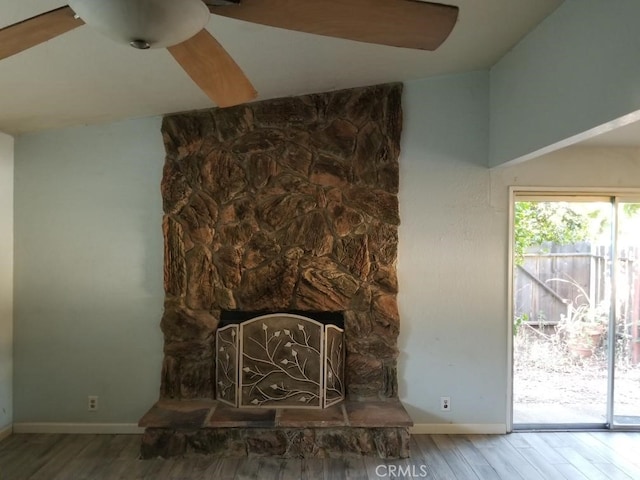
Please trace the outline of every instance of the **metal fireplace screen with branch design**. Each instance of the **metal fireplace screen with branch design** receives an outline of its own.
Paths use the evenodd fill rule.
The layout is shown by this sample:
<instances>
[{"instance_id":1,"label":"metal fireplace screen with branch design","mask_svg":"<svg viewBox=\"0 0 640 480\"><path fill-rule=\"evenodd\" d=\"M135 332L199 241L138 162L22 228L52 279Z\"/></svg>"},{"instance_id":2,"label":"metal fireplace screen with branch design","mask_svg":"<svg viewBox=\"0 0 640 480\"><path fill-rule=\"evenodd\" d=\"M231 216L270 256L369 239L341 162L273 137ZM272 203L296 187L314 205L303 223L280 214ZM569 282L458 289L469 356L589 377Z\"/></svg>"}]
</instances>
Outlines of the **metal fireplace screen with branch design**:
<instances>
[{"instance_id":1,"label":"metal fireplace screen with branch design","mask_svg":"<svg viewBox=\"0 0 640 480\"><path fill-rule=\"evenodd\" d=\"M218 329L216 336L216 368L217 400L238 407L250 407L325 408L344 400L344 348L343 329L333 324L325 324L301 315L279 313L259 316L238 324L231 324Z\"/></svg>"}]
</instances>

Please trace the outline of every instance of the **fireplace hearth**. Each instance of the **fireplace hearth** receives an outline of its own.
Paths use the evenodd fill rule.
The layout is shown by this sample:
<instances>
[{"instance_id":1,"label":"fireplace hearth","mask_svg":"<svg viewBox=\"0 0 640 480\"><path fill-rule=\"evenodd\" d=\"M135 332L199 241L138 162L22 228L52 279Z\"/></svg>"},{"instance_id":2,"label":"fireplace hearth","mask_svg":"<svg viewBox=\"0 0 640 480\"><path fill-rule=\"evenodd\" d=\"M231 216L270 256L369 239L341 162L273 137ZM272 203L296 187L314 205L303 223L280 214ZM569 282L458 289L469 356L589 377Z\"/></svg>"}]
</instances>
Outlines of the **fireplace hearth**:
<instances>
[{"instance_id":1,"label":"fireplace hearth","mask_svg":"<svg viewBox=\"0 0 640 480\"><path fill-rule=\"evenodd\" d=\"M398 202L400 137L402 128L401 85L393 84L281 99L164 117L162 132L167 154L162 179L165 305L161 326L165 338L160 400L140 422L147 428L143 442L144 455L215 451L220 442L246 453L256 452L253 442L278 446L271 450L315 456L332 455L339 451L395 457L408 455L408 417L398 399L397 343L400 321L397 303L398 286L396 268L399 216ZM271 312L279 317L227 323L224 314L228 312ZM311 313L340 314L342 325L327 326Z\"/></svg>"}]
</instances>

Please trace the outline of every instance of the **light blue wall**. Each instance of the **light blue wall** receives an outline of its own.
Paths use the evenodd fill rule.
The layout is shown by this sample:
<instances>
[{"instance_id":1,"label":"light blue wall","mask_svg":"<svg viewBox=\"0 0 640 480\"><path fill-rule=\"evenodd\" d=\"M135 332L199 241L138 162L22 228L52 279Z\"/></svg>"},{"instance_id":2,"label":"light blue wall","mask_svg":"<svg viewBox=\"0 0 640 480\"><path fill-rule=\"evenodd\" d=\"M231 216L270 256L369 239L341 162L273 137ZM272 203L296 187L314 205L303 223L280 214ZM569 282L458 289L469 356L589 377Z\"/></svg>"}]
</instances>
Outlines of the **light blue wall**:
<instances>
[{"instance_id":1,"label":"light blue wall","mask_svg":"<svg viewBox=\"0 0 640 480\"><path fill-rule=\"evenodd\" d=\"M640 51L640 29L637 22L640 17L640 0L565 0L565 2L491 69L491 115L490 166L547 153L578 139L577 135L591 136L590 130L613 128L607 122L637 120L637 115L620 119L640 109L640 63L637 56Z\"/></svg>"},{"instance_id":2,"label":"light blue wall","mask_svg":"<svg viewBox=\"0 0 640 480\"><path fill-rule=\"evenodd\" d=\"M162 354L162 336L159 326L163 303L163 274L160 183L164 154L159 117L98 126L75 128L21 136L15 140L15 295L14 388L15 422L136 422L158 397ZM87 412L87 395L99 395L99 412Z\"/></svg>"},{"instance_id":3,"label":"light blue wall","mask_svg":"<svg viewBox=\"0 0 640 480\"><path fill-rule=\"evenodd\" d=\"M405 119L400 164L400 207L401 221L399 241L399 302L401 322L400 351L400 384L401 396L416 424L435 423L482 424L491 430L505 428L507 379L506 308L506 243L507 233L506 210L496 210L490 204L490 173L486 166L488 151L488 99L489 79L487 71L406 83L403 104ZM448 414L440 411L440 396L450 396L452 408Z\"/></svg>"},{"instance_id":4,"label":"light blue wall","mask_svg":"<svg viewBox=\"0 0 640 480\"><path fill-rule=\"evenodd\" d=\"M164 157L158 117L85 128L75 128L18 137L15 154L15 422L135 422L158 397L162 354L162 337L159 325L163 303L160 181ZM508 371L507 287L508 269L508 185L640 186L640 155L637 150L571 150L512 167L490 170L486 167L488 151L489 72L477 72L405 83L404 100L404 127L400 162L399 303L401 322L399 375L401 397L417 424L458 425L478 431L504 431L507 413ZM87 395L100 395L100 411L86 412ZM440 396L451 396L452 410L448 415L439 411Z\"/></svg>"},{"instance_id":5,"label":"light blue wall","mask_svg":"<svg viewBox=\"0 0 640 480\"><path fill-rule=\"evenodd\" d=\"M13 138L0 132L0 430L11 425L13 418L13 361L12 357L13 331L13 191L14 149Z\"/></svg>"}]
</instances>

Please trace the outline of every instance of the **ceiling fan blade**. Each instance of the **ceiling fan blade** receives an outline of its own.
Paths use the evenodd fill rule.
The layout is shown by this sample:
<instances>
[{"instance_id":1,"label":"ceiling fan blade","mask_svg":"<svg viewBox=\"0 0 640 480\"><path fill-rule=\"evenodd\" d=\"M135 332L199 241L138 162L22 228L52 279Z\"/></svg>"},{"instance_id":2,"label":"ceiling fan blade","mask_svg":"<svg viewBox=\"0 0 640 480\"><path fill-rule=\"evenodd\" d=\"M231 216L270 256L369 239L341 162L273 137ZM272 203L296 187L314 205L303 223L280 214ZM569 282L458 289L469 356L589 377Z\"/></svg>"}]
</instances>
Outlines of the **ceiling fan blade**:
<instances>
[{"instance_id":1,"label":"ceiling fan blade","mask_svg":"<svg viewBox=\"0 0 640 480\"><path fill-rule=\"evenodd\" d=\"M253 99L257 96L257 92L240 68L226 51L208 31L204 29L189 40L168 48L169 51L176 60L197 85L220 107L226 107L244 103Z\"/></svg>"},{"instance_id":2,"label":"ceiling fan blade","mask_svg":"<svg viewBox=\"0 0 640 480\"><path fill-rule=\"evenodd\" d=\"M69 7L65 6L31 18L4 28L0 29L0 59L6 58L54 38L84 24L83 20L75 18L73 10Z\"/></svg>"},{"instance_id":3,"label":"ceiling fan blade","mask_svg":"<svg viewBox=\"0 0 640 480\"><path fill-rule=\"evenodd\" d=\"M280 28L383 45L435 51L450 34L457 20L459 7L413 0L242 0L239 5L219 6L208 1L210 10L213 14Z\"/></svg>"}]
</instances>

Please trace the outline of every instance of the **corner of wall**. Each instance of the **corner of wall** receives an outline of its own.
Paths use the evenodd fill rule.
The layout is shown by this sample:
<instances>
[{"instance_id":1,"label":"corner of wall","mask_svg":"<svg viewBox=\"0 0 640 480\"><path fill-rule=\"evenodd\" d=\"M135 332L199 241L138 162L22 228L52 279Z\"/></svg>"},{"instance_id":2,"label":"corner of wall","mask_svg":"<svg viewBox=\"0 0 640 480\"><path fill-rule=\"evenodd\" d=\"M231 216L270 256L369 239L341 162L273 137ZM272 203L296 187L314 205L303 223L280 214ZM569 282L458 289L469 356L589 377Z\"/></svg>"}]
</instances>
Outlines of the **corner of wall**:
<instances>
[{"instance_id":1,"label":"corner of wall","mask_svg":"<svg viewBox=\"0 0 640 480\"><path fill-rule=\"evenodd\" d=\"M14 142L13 137L0 132L0 440L11 434L13 419L13 250L13 235L14 149Z\"/></svg>"},{"instance_id":2,"label":"corner of wall","mask_svg":"<svg viewBox=\"0 0 640 480\"><path fill-rule=\"evenodd\" d=\"M3 428L0 428L0 442L12 435L13 431L13 425L11 424Z\"/></svg>"}]
</instances>

